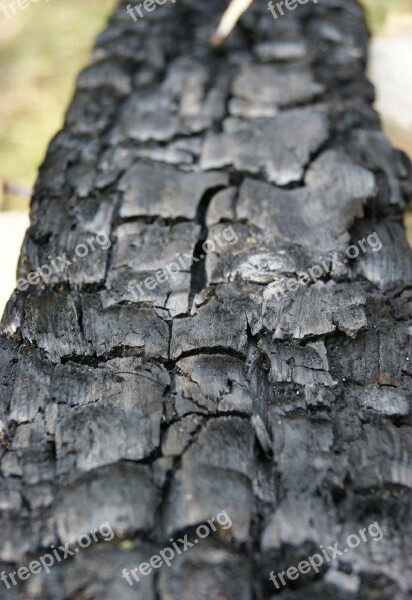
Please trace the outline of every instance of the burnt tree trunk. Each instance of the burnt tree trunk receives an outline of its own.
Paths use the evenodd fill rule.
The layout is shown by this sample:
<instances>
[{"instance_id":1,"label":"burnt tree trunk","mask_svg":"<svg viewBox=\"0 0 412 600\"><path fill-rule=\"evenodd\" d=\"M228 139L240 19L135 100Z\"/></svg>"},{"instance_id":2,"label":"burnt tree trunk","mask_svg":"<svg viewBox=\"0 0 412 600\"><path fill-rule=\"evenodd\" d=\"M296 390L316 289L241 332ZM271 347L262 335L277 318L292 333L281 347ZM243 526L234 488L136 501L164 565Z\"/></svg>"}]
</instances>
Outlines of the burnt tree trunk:
<instances>
[{"instance_id":1,"label":"burnt tree trunk","mask_svg":"<svg viewBox=\"0 0 412 600\"><path fill-rule=\"evenodd\" d=\"M383 137L373 105L373 90L364 75L368 37L361 8L355 0L324 0L299 6L275 21L263 0L255 2L220 53L207 44L224 8L220 0L179 0L158 7L135 24L122 4L97 42L93 65L81 73L64 128L52 142L40 172L19 267L19 279L65 254L70 263L58 276L13 294L3 318L0 343L1 391L0 571L10 572L63 543L75 544L79 536L108 521L116 535L111 542L96 544L7 590L0 581L0 597L29 600L243 600L272 598L278 592L268 576L296 565L324 545L345 546L347 536L377 521L385 535L380 542L367 542L281 589L284 599L399 600L411 597L411 385L410 334L412 263L402 224L403 207L411 183L409 163ZM171 567L154 570L132 588L122 576L122 568L131 569L223 510L233 522L230 529L221 528L176 558ZM333 255L341 257L314 283L290 285L291 291L278 295L279 285ZM75 259L75 247L102 232L110 233L111 245ZM351 261L344 249L372 235L383 243L380 251L370 245ZM190 258L160 283L145 279L184 255ZM227 231L237 236L202 259L204 243Z\"/></svg>"}]
</instances>

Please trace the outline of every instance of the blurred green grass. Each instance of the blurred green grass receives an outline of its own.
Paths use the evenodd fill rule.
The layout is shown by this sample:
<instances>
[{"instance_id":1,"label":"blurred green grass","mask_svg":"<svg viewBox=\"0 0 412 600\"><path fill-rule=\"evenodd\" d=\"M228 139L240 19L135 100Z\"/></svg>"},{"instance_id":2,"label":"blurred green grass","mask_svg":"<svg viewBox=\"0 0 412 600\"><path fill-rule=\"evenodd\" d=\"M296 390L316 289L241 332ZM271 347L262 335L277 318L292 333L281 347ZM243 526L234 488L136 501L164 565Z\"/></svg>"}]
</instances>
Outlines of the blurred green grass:
<instances>
[{"instance_id":1,"label":"blurred green grass","mask_svg":"<svg viewBox=\"0 0 412 600\"><path fill-rule=\"evenodd\" d=\"M64 113L72 95L76 77L81 69L88 61L95 36L103 27L115 5L115 0L54 0L48 3L41 0L8 19L0 12L0 182L13 184L29 189L33 186L37 170L42 161L49 141L62 125ZM26 208L29 199L0 194L0 202L3 208Z\"/></svg>"},{"instance_id":2,"label":"blurred green grass","mask_svg":"<svg viewBox=\"0 0 412 600\"><path fill-rule=\"evenodd\" d=\"M365 6L369 23L372 33L379 33L380 29L383 25L390 12L408 12L412 13L412 0L360 0Z\"/></svg>"},{"instance_id":3,"label":"blurred green grass","mask_svg":"<svg viewBox=\"0 0 412 600\"><path fill-rule=\"evenodd\" d=\"M6 182L31 189L34 183L38 166L42 161L50 139L62 125L64 114L72 94L76 77L82 67L87 64L95 35L102 29L117 1L113 0L53 0L48 3L42 0L24 10L19 10L17 15L7 19L0 12L0 184ZM363 0L366 6L369 22L373 31L379 31L389 11L412 11L412 0ZM27 208L28 199L4 194L0 193L0 208Z\"/></svg>"}]
</instances>

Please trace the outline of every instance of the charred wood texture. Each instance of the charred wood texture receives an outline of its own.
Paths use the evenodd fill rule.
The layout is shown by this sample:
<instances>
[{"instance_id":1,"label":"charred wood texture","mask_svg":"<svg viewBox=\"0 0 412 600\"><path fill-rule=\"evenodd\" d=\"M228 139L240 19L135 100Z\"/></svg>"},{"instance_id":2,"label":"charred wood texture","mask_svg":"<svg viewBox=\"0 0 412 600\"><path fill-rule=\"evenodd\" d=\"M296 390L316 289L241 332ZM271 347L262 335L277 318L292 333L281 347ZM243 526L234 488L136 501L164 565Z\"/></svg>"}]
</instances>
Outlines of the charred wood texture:
<instances>
[{"instance_id":1,"label":"charred wood texture","mask_svg":"<svg viewBox=\"0 0 412 600\"><path fill-rule=\"evenodd\" d=\"M161 5L134 23L122 3L97 41L92 65L81 73L64 128L51 143L32 199L31 222L22 251L18 275L22 279L57 256L74 257L76 245L104 231L110 236L111 248L97 248L49 280L13 293L3 317L0 344L0 509L0 571L9 572L108 521L116 535L112 541L95 545L8 590L0 583L0 597L15 600L255 600L275 598L277 590L269 580L269 571L280 572L313 554L321 544L344 545L347 536L377 520L385 536L379 543L365 544L281 590L285 600L403 600L411 597L412 525L411 345L412 263L402 224L402 213L411 185L410 164L384 139L373 105L374 92L364 75L368 38L362 10L356 0L317 0L273 19L264 0L254 2L222 50L214 52L208 43L224 8L220 0L179 0ZM218 530L175 560L171 567L153 571L132 588L120 574L224 510L233 522L229 531ZM346 247L377 233L383 247L335 264L316 281L279 296L278 283L295 278L328 255L344 256ZM170 277L150 289L143 281L183 254L191 258ZM201 260L201 247L231 226L238 242L220 246ZM142 285L143 294L134 294L129 282Z\"/></svg>"}]
</instances>

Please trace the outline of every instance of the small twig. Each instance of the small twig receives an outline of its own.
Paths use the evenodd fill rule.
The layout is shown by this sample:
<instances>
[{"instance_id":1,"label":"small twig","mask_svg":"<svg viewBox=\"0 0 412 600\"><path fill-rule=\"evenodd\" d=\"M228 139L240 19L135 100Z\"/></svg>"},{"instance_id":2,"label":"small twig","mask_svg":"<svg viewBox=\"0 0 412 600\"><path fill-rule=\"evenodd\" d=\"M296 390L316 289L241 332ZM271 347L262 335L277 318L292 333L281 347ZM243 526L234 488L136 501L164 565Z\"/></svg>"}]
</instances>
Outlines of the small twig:
<instances>
[{"instance_id":1,"label":"small twig","mask_svg":"<svg viewBox=\"0 0 412 600\"><path fill-rule=\"evenodd\" d=\"M16 196L25 197L30 197L32 193L30 189L24 187L17 184L18 185L5 181L1 184L1 190L3 194L8 194Z\"/></svg>"},{"instance_id":2,"label":"small twig","mask_svg":"<svg viewBox=\"0 0 412 600\"><path fill-rule=\"evenodd\" d=\"M253 0L232 0L230 4L223 15L216 32L210 41L211 45L215 48L221 46L224 41L233 30L241 16L249 7L252 4Z\"/></svg>"}]
</instances>

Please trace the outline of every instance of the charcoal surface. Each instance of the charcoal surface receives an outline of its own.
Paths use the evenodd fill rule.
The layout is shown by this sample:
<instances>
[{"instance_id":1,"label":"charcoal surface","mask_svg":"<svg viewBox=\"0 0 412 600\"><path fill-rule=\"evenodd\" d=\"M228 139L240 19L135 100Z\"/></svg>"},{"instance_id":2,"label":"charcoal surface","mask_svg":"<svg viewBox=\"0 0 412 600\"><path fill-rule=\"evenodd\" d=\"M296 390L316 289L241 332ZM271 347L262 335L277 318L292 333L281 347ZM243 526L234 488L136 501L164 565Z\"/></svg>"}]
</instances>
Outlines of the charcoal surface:
<instances>
[{"instance_id":1,"label":"charcoal surface","mask_svg":"<svg viewBox=\"0 0 412 600\"><path fill-rule=\"evenodd\" d=\"M96 543L9 589L0 581L0 599L26 600L275 600L406 600L412 597L412 347L412 261L401 219L412 174L408 161L384 138L373 105L374 92L365 75L368 35L362 10L357 0L320 0L300 5L274 20L264 0L256 0L222 48L214 51L208 44L225 7L221 0L179 0L158 5L135 23L126 12L127 0L120 3L104 32L98 37L91 65L81 72L63 130L51 141L32 198L31 219L17 270L21 279L58 256L67 256L66 268L13 294L2 319L0 346L0 572L10 573L65 543L76 545L79 537L108 522L114 538ZM345 548L347 537L376 522L384 533L381 541L369 541L277 591L268 574L282 572L329 545ZM156 555L173 540L188 535L224 510L232 526L217 528L173 561L130 585L121 574ZM79 257L76 248L94 238L96 248ZM95 242L103 231L111 245ZM316 279L305 276L317 264Z\"/></svg>"}]
</instances>

